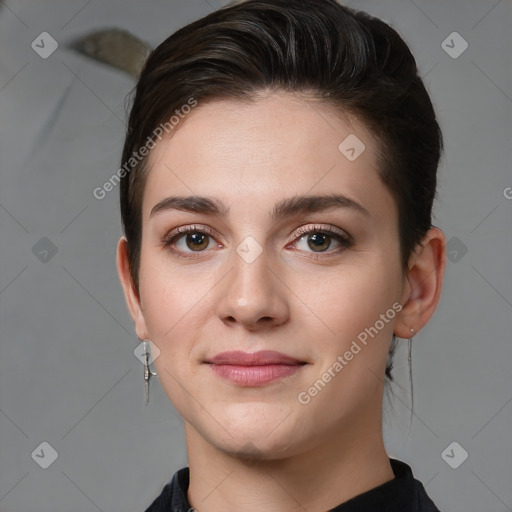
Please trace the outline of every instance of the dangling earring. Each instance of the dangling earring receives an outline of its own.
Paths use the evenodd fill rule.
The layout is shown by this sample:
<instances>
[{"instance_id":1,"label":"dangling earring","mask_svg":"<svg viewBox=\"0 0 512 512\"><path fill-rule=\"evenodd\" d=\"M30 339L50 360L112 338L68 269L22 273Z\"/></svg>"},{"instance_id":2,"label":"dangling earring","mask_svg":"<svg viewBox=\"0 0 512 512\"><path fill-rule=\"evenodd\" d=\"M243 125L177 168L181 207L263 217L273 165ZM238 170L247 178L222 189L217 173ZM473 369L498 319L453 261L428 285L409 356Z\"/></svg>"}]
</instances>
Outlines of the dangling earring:
<instances>
[{"instance_id":1,"label":"dangling earring","mask_svg":"<svg viewBox=\"0 0 512 512\"><path fill-rule=\"evenodd\" d=\"M415 334L415 330L412 328L410 328L411 333L411 337L408 340L408 356L409 374L411 394L411 420L412 422L412 418L414 403L413 385L412 374L412 341Z\"/></svg>"},{"instance_id":2,"label":"dangling earring","mask_svg":"<svg viewBox=\"0 0 512 512\"><path fill-rule=\"evenodd\" d=\"M147 405L149 401L149 381L152 376L157 376L157 371L150 368L149 357L151 355L150 348L150 339L147 340L143 340L143 346L144 368L145 394L146 399L145 404Z\"/></svg>"},{"instance_id":3,"label":"dangling earring","mask_svg":"<svg viewBox=\"0 0 512 512\"><path fill-rule=\"evenodd\" d=\"M410 328L411 333L411 337L408 340L408 359L409 365L411 365L412 357L412 342L415 331L413 328Z\"/></svg>"}]
</instances>

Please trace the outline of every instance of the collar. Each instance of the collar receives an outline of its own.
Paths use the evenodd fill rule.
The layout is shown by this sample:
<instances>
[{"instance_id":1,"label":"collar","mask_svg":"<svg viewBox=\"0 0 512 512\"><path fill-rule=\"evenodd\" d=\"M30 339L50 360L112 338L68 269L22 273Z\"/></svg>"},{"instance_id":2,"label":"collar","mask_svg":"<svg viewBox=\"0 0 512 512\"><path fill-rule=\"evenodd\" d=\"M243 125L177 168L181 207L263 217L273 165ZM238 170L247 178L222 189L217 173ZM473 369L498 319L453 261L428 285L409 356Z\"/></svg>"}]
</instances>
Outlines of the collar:
<instances>
[{"instance_id":1,"label":"collar","mask_svg":"<svg viewBox=\"0 0 512 512\"><path fill-rule=\"evenodd\" d=\"M421 482L415 479L410 466L400 460L389 458L395 478L355 497L333 508L330 512L440 512L428 496ZM161 494L145 512L190 512L194 509L188 503L187 495L190 475L189 468L185 467L177 471L170 482L165 486Z\"/></svg>"}]
</instances>

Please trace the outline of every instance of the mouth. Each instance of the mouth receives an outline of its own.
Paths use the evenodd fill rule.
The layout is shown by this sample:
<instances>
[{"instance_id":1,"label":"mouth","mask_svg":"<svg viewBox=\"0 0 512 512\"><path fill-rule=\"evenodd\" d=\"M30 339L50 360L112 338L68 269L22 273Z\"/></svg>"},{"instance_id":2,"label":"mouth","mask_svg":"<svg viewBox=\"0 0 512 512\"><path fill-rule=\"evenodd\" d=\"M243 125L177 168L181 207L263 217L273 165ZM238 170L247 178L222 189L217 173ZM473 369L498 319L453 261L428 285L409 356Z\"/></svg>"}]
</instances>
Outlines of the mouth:
<instances>
[{"instance_id":1,"label":"mouth","mask_svg":"<svg viewBox=\"0 0 512 512\"><path fill-rule=\"evenodd\" d=\"M240 386L249 387L261 386L277 380L290 376L299 372L306 362L298 360L288 355L273 351L261 351L254 353L250 353L239 351L230 351L221 353L212 358L205 361L216 375L224 379L226 379Z\"/></svg>"}]
</instances>

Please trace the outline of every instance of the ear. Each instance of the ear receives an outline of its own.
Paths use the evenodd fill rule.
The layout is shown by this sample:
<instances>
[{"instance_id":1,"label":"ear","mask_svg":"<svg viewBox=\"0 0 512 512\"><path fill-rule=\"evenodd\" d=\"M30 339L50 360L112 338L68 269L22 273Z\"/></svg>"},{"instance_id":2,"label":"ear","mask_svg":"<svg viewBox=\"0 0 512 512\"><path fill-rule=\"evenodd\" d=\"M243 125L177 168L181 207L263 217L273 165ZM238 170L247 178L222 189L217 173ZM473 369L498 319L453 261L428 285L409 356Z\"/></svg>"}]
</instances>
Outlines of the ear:
<instances>
[{"instance_id":1,"label":"ear","mask_svg":"<svg viewBox=\"0 0 512 512\"><path fill-rule=\"evenodd\" d=\"M119 241L117 247L117 262L116 260L118 274L122 285L127 305L134 324L137 335L139 339L144 340L148 339L149 335L143 313L140 297L136 292L133 283L130 272L129 251L127 239L123 236Z\"/></svg>"},{"instance_id":2,"label":"ear","mask_svg":"<svg viewBox=\"0 0 512 512\"><path fill-rule=\"evenodd\" d=\"M412 338L411 327L415 335L428 322L435 310L440 298L446 262L446 240L444 234L439 228L433 227L425 235L420 244L418 244L409 261L409 266L405 280L401 303L403 307L398 316L394 328L395 335L401 338Z\"/></svg>"}]
</instances>

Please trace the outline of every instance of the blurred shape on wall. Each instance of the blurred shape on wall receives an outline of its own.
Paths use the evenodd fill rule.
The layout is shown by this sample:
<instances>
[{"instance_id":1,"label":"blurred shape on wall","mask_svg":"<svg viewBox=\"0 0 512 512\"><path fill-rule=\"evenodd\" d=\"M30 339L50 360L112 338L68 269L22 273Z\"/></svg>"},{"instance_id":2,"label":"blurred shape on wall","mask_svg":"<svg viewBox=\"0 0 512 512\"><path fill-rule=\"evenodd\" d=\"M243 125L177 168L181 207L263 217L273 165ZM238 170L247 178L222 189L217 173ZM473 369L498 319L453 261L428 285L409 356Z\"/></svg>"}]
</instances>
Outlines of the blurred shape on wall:
<instances>
[{"instance_id":1,"label":"blurred shape on wall","mask_svg":"<svg viewBox=\"0 0 512 512\"><path fill-rule=\"evenodd\" d=\"M71 43L71 48L91 58L124 71L129 74L134 78L138 77L145 61L152 49L150 45L142 41L128 31L116 28L108 28L87 35Z\"/></svg>"}]
</instances>

